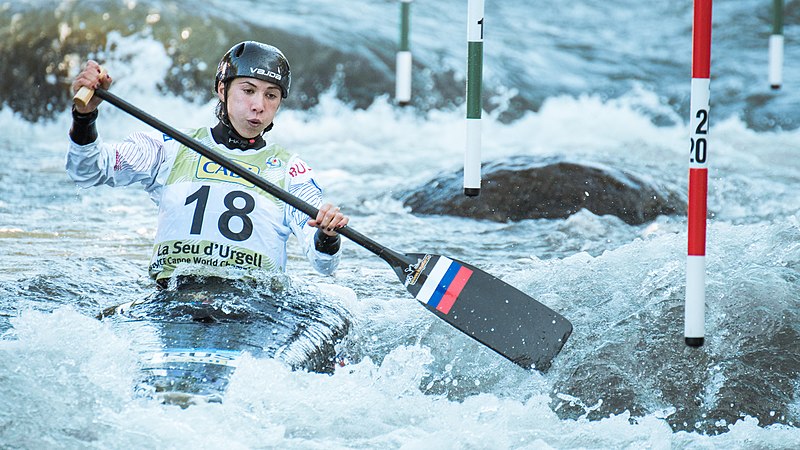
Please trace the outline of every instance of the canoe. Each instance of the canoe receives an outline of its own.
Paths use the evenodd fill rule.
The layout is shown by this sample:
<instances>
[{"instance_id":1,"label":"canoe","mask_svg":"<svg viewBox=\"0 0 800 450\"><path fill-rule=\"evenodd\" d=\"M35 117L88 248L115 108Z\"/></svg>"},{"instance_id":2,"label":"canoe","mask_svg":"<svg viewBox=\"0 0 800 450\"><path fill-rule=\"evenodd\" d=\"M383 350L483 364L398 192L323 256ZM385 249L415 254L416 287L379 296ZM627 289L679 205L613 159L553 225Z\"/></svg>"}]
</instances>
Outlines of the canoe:
<instances>
[{"instance_id":1,"label":"canoe","mask_svg":"<svg viewBox=\"0 0 800 450\"><path fill-rule=\"evenodd\" d=\"M140 355L141 376L136 388L138 394L185 407L201 402L220 402L241 357L246 353L258 358L274 358L297 370L332 373L337 362L337 345L347 334L351 322L346 303L355 299L353 291L339 286L323 285L326 295L320 295L320 287L302 290L291 287L265 287L246 282L207 278L188 281L176 287L160 290L145 298L106 309L98 317L111 323L116 332L130 340L132 346Z\"/></svg>"}]
</instances>

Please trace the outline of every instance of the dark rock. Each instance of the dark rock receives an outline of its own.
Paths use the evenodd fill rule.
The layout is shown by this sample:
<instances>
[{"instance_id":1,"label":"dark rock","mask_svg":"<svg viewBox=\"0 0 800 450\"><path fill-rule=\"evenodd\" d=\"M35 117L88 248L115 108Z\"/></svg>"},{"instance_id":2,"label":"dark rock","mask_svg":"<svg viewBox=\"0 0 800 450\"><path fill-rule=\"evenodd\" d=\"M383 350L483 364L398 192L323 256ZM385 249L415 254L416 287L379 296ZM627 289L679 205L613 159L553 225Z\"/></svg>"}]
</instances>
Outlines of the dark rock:
<instances>
[{"instance_id":1,"label":"dark rock","mask_svg":"<svg viewBox=\"0 0 800 450\"><path fill-rule=\"evenodd\" d=\"M666 186L628 172L598 164L570 162L559 158L544 159L527 156L516 156L508 159L483 165L480 195L474 198L463 195L463 169L454 173L443 174L417 189L402 196L403 203L416 214L451 215L502 222L542 218L566 218L584 208L598 215L613 215L630 224L641 224L652 220L661 215L685 214L687 207L686 195Z\"/></svg>"}]
</instances>

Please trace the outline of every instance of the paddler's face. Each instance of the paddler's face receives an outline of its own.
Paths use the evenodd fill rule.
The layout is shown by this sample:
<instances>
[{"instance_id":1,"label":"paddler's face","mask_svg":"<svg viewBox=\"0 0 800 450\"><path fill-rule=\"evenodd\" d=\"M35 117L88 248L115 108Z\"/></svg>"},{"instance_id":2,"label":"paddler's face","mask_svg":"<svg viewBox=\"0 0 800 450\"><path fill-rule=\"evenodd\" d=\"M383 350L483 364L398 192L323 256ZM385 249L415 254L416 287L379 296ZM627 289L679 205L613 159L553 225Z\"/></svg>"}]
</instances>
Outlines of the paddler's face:
<instances>
[{"instance_id":1,"label":"paddler's face","mask_svg":"<svg viewBox=\"0 0 800 450\"><path fill-rule=\"evenodd\" d=\"M229 119L236 131L244 138L253 138L261 134L273 121L282 100L282 92L278 85L260 79L245 77L232 79L226 105ZM225 84L219 82L217 92L220 101L225 101Z\"/></svg>"}]
</instances>

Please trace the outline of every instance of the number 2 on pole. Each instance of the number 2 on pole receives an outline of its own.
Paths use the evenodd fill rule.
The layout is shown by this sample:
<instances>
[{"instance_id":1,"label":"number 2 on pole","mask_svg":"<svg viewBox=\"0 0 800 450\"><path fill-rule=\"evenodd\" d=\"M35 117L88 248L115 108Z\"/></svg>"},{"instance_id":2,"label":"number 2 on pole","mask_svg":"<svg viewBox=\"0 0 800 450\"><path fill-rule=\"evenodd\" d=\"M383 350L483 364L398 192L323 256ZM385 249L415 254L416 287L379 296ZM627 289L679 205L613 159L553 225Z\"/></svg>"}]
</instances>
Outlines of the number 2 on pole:
<instances>
[{"instance_id":1,"label":"number 2 on pole","mask_svg":"<svg viewBox=\"0 0 800 450\"><path fill-rule=\"evenodd\" d=\"M239 242L247 239L252 235L253 229L253 222L247 214L255 210L255 201L251 195L245 192L239 191L231 191L225 197L223 203L228 209L220 215L218 222L219 231L225 237L231 240ZM197 202L193 216L190 234L196 235L201 234L205 212L208 203L210 186L203 186L186 198L185 205ZM231 218L238 217L242 223L242 229L238 232L232 231L230 226ZM239 198L243 199L245 203L242 208L237 207L234 203Z\"/></svg>"},{"instance_id":2,"label":"number 2 on pole","mask_svg":"<svg viewBox=\"0 0 800 450\"><path fill-rule=\"evenodd\" d=\"M707 134L707 128L703 127L706 126L708 118L708 110L701 109L697 111L696 117L701 120L696 128L695 133L698 134Z\"/></svg>"}]
</instances>

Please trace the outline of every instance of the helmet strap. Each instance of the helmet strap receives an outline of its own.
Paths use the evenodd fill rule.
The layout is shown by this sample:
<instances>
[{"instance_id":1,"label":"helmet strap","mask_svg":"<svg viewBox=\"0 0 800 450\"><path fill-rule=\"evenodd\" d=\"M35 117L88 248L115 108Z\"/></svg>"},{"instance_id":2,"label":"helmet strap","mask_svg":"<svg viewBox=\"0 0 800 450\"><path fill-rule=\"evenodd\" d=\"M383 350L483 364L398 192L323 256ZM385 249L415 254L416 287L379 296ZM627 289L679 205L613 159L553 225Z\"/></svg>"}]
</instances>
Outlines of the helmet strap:
<instances>
[{"instance_id":1,"label":"helmet strap","mask_svg":"<svg viewBox=\"0 0 800 450\"><path fill-rule=\"evenodd\" d=\"M224 122L220 121L212 130L212 134L214 141L229 148L234 149L248 150L253 149L259 149L265 146L266 142L261 134L253 138L246 138L241 136L235 129Z\"/></svg>"}]
</instances>

